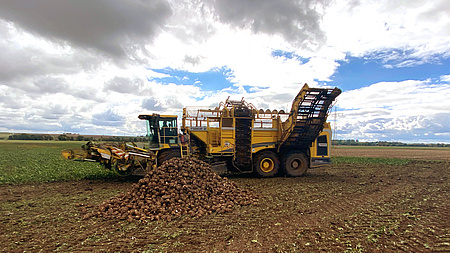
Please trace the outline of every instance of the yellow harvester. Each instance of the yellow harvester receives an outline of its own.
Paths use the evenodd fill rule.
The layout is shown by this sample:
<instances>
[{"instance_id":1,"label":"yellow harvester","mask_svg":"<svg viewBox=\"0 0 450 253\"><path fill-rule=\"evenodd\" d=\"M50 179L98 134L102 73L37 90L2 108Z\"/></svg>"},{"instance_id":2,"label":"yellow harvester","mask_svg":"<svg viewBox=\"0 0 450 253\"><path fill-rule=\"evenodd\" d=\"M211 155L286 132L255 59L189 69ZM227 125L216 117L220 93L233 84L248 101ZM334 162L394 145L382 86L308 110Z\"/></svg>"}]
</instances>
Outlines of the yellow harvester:
<instances>
[{"instance_id":1,"label":"yellow harvester","mask_svg":"<svg viewBox=\"0 0 450 253\"><path fill-rule=\"evenodd\" d=\"M293 100L291 111L257 109L245 100L235 101L227 99L214 109L196 108L188 107L183 109L183 114L180 132L178 128L176 115L139 115L139 118L147 122L147 135L149 139L149 148L144 150L132 145L124 145L120 147L111 144L95 145L85 145L84 151L79 156L74 150L62 152L65 158L97 161L103 163L108 168L114 168L122 173L144 174L166 160L175 157L193 156L211 163L216 170L232 172L253 172L262 177L270 177L282 172L288 176L302 176L312 164L329 163L330 159L331 127L326 121L328 112L335 98L341 93L341 89L310 88L306 83ZM117 156L117 149L121 150L127 155Z\"/></svg>"}]
</instances>

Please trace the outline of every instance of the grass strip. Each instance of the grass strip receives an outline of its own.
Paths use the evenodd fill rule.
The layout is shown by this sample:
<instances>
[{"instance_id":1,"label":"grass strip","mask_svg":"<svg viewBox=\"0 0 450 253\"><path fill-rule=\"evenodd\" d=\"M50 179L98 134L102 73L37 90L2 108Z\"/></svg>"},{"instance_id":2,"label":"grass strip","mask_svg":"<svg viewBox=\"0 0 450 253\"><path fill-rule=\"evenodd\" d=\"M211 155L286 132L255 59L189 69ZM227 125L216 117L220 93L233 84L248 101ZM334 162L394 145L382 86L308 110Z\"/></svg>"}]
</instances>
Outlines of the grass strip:
<instances>
[{"instance_id":1,"label":"grass strip","mask_svg":"<svg viewBox=\"0 0 450 253\"><path fill-rule=\"evenodd\" d=\"M390 158L385 158L363 157L355 157L339 156L335 156L331 159L333 159L333 163L340 164L344 163L355 164L373 164L392 165L405 165L413 161L412 159Z\"/></svg>"}]
</instances>

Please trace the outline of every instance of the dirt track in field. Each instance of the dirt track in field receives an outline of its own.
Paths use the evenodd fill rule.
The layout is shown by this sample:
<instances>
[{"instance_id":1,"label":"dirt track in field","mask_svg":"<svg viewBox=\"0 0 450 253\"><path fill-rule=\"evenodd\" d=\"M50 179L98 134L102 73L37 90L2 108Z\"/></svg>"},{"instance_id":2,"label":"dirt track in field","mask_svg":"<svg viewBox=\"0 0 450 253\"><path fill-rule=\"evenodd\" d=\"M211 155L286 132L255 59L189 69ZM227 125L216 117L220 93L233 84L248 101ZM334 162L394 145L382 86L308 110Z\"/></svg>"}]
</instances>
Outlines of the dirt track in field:
<instances>
[{"instance_id":1,"label":"dirt track in field","mask_svg":"<svg viewBox=\"0 0 450 253\"><path fill-rule=\"evenodd\" d=\"M332 150L332 155L335 156L365 157L374 157L393 158L412 159L435 160L443 160L450 161L450 148L432 149L428 148L366 148L362 147L352 148L335 146Z\"/></svg>"},{"instance_id":2,"label":"dirt track in field","mask_svg":"<svg viewBox=\"0 0 450 253\"><path fill-rule=\"evenodd\" d=\"M450 186L449 175L450 163L446 161L415 161L403 166L348 164L339 164L312 169L305 177L293 178L282 177L265 179L246 177L231 177L240 187L254 191L260 197L257 205L237 207L230 213L209 215L198 219L186 217L171 221L133 222L118 220L106 220L98 218L82 219L83 214L94 211L101 202L129 189L135 180L85 181L13 186L0 186L0 244L4 252L42 251L81 252L103 251L140 252L296 252L450 252L450 231L448 223L450 219Z\"/></svg>"}]
</instances>

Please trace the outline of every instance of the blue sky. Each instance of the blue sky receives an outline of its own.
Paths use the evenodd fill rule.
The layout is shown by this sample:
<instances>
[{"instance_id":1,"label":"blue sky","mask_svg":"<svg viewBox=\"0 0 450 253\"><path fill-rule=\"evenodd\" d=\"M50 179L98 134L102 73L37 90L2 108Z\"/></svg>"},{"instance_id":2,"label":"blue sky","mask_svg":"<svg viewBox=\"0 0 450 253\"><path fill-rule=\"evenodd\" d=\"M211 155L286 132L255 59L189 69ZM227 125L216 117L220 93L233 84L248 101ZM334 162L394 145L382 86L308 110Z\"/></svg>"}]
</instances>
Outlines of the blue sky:
<instances>
[{"instance_id":1,"label":"blue sky","mask_svg":"<svg viewBox=\"0 0 450 253\"><path fill-rule=\"evenodd\" d=\"M345 91L362 88L378 82L399 82L407 80L419 80L424 81L428 79L435 81L444 76L450 74L450 58L437 57L432 61L424 63L416 63L411 66L391 66L401 64L401 62L384 62L382 57L385 53L381 54L373 54L370 58L366 57L358 57L346 56L345 60L337 61L338 66L333 75L330 76L330 81L318 82L323 85L338 87ZM191 72L184 70L170 68L160 69L152 69L152 71L166 75L163 77L152 77L148 80L164 84L177 84L198 86L205 91L212 91L221 90L233 86L232 78L234 77L232 70L225 66L219 68L215 68L202 72ZM294 53L280 50L274 50L271 55L275 58L295 59L300 65L305 64L310 60L307 58L303 58ZM417 59L411 59L411 61L420 61Z\"/></svg>"},{"instance_id":2,"label":"blue sky","mask_svg":"<svg viewBox=\"0 0 450 253\"><path fill-rule=\"evenodd\" d=\"M438 80L441 76L449 74L450 66L450 58L439 57L432 62L420 64L412 66L396 67L387 67L387 63L383 63L383 59L376 57L372 59L353 57L349 56L345 60L337 62L340 64L336 71L330 78L332 81L327 84L341 87L344 91L356 89L380 82L398 82L408 80L428 80L426 79ZM393 63L394 65L399 63Z\"/></svg>"},{"instance_id":3,"label":"blue sky","mask_svg":"<svg viewBox=\"0 0 450 253\"><path fill-rule=\"evenodd\" d=\"M245 99L261 109L288 109L293 99L304 83L317 87L336 86L343 90L336 103L337 115L329 118L334 128L336 138L367 141L438 142L450 143L450 22L448 15L450 8L447 0L375 1L368 0L348 1L309 1L287 0L280 1L174 0L141 1L137 0L81 1L34 0L31 9L29 3L7 0L0 3L0 132L19 132L48 133L73 132L81 134L136 135L145 133L145 125L136 117L143 113L156 113L181 115L183 106L215 106L226 99Z\"/></svg>"},{"instance_id":4,"label":"blue sky","mask_svg":"<svg viewBox=\"0 0 450 253\"><path fill-rule=\"evenodd\" d=\"M191 72L184 70L180 70L171 68L159 69L152 69L152 71L166 75L163 77L150 77L149 80L163 84L177 84L197 86L201 88L205 91L212 91L221 90L232 86L230 79L233 75L233 73L231 69L224 67L219 68L214 68L204 72Z\"/></svg>"}]
</instances>

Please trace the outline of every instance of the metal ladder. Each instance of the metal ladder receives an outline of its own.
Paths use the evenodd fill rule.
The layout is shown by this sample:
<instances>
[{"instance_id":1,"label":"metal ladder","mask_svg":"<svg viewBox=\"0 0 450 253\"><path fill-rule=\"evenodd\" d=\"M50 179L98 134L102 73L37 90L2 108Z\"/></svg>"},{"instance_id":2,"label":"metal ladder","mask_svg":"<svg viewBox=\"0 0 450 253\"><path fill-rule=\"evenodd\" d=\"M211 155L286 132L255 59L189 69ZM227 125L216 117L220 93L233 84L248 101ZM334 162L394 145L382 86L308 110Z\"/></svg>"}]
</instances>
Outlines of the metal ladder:
<instances>
[{"instance_id":1,"label":"metal ladder","mask_svg":"<svg viewBox=\"0 0 450 253\"><path fill-rule=\"evenodd\" d=\"M190 156L190 149L188 145L181 145L181 156L182 158Z\"/></svg>"},{"instance_id":2,"label":"metal ladder","mask_svg":"<svg viewBox=\"0 0 450 253\"><path fill-rule=\"evenodd\" d=\"M183 135L183 138L187 138L186 142L182 143L180 140L179 144L180 143L181 156L182 158L190 156L191 153L190 140L189 134L185 134L187 135Z\"/></svg>"}]
</instances>

